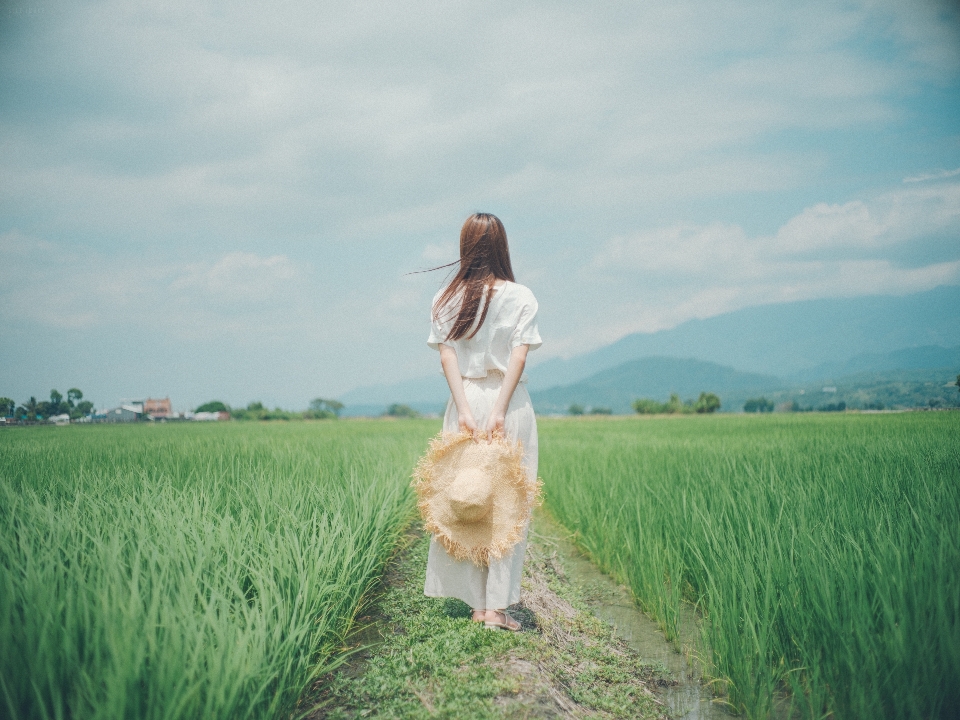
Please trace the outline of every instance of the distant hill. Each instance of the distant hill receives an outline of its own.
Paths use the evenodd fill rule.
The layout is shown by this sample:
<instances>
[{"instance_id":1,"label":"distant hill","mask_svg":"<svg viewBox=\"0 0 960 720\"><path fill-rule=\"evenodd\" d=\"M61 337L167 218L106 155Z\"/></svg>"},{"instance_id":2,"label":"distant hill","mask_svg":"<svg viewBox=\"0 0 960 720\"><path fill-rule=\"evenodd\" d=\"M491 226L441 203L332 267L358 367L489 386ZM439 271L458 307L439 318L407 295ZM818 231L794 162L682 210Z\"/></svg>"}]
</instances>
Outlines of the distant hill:
<instances>
[{"instance_id":1,"label":"distant hill","mask_svg":"<svg viewBox=\"0 0 960 720\"><path fill-rule=\"evenodd\" d=\"M641 357L662 356L691 358L713 362L747 371L785 377L806 371L819 372L818 367L830 363L842 363L865 353L882 354L913 347L934 345L949 347L960 345L960 286L942 286L929 291L906 296L877 296L804 301L747 308L702 320L691 320L672 329L651 333L635 333L594 351L565 360L554 358L533 366L530 371L531 388L537 390L574 383L598 372Z\"/></svg>"},{"instance_id":2,"label":"distant hill","mask_svg":"<svg viewBox=\"0 0 960 720\"><path fill-rule=\"evenodd\" d=\"M643 397L664 401L674 392L684 399L695 399L702 390L720 395L723 412L739 412L748 398L762 396L775 403L796 403L798 407L815 409L842 402L854 409L881 405L886 408L939 407L960 407L960 395L954 383L960 370L960 347L925 346L898 350L890 353L862 354L842 363L825 364L787 378L739 371L728 366L698 360L656 357L630 361L595 374L579 382L531 392L536 411L542 414L565 413L573 403L587 408L606 407L619 414L632 412L632 400ZM404 384L392 399L366 403L351 402L344 410L344 416L377 416L383 414L389 402L402 402L425 414L442 414L448 395L442 375L422 383L414 382ZM376 386L365 390L374 398L396 386ZM416 393L422 389L424 394L435 393L432 400L416 400Z\"/></svg>"},{"instance_id":3,"label":"distant hill","mask_svg":"<svg viewBox=\"0 0 960 720\"><path fill-rule=\"evenodd\" d=\"M341 417L379 417L385 415L389 403L372 403L368 404L356 404L346 405L341 413ZM427 417L442 416L445 410L446 398L441 402L417 402L413 401L404 403L422 415Z\"/></svg>"},{"instance_id":4,"label":"distant hill","mask_svg":"<svg viewBox=\"0 0 960 720\"><path fill-rule=\"evenodd\" d=\"M445 378L440 371L438 361L438 369L435 374L389 385L383 384L359 387L341 395L338 399L348 407L356 405L385 405L395 403L413 404L424 403L444 404L449 394Z\"/></svg>"},{"instance_id":5,"label":"distant hill","mask_svg":"<svg viewBox=\"0 0 960 720\"><path fill-rule=\"evenodd\" d=\"M632 400L643 397L666 400L671 393L678 393L683 399L696 398L702 390L719 394L722 402L725 396L740 395L754 391L784 389L784 381L774 376L741 372L730 367L700 360L663 357L651 357L630 361L600 372L576 383L532 392L531 397L538 413L565 413L572 403L587 407L608 407L615 413L632 413ZM729 408L724 404L722 410L739 408Z\"/></svg>"},{"instance_id":6,"label":"distant hill","mask_svg":"<svg viewBox=\"0 0 960 720\"><path fill-rule=\"evenodd\" d=\"M932 345L911 348L906 348L887 353L870 353L860 354L842 362L825 363L793 375L789 378L794 381L826 380L862 373L897 370L928 369L955 367L960 373L960 346L948 348Z\"/></svg>"},{"instance_id":7,"label":"distant hill","mask_svg":"<svg viewBox=\"0 0 960 720\"><path fill-rule=\"evenodd\" d=\"M748 308L703 320L691 320L672 329L651 333L635 333L594 351L565 360L554 357L537 364L539 352L532 354L528 372L532 394L576 384L601 372L646 357L678 357L702 361L735 372L780 378L777 385L765 385L769 389L837 378L864 371L955 366L960 356L960 286L943 286L930 291L906 296L878 296L805 301ZM340 396L347 414L380 414L373 409L397 402L420 408L442 407L448 396L445 380L438 370L435 374L394 384L359 387ZM554 407L559 407L560 392L541 396ZM598 395L597 404L618 405L607 395ZM691 394L695 391L691 388L679 392Z\"/></svg>"},{"instance_id":8,"label":"distant hill","mask_svg":"<svg viewBox=\"0 0 960 720\"><path fill-rule=\"evenodd\" d=\"M795 403L800 408L815 409L842 402L851 408L867 408L881 406L885 408L942 407L960 407L960 394L954 382L960 370L960 361L946 367L881 369L867 370L828 379L812 379L800 382L754 373L744 373L729 367L697 360L655 357L628 362L601 372L577 383L532 392L532 400L537 412L543 414L566 413L571 405L577 404L586 408L607 407L617 414L632 413L632 400L643 397L665 402L671 393L677 393L684 399L694 399L703 391L715 393L721 398L721 412L739 412L748 398L762 396L775 403ZM939 358L938 353L930 352L928 356L933 362Z\"/></svg>"},{"instance_id":9,"label":"distant hill","mask_svg":"<svg viewBox=\"0 0 960 720\"><path fill-rule=\"evenodd\" d=\"M803 409L821 409L825 406L843 404L850 409L898 409L924 407L939 408L960 408L960 392L955 384L960 368L960 364L954 364L949 367L876 370L864 371L844 376L836 377L830 381L809 382L784 389L766 391L762 394L777 406L790 402ZM730 397L730 409L739 409L747 398L741 395Z\"/></svg>"}]
</instances>

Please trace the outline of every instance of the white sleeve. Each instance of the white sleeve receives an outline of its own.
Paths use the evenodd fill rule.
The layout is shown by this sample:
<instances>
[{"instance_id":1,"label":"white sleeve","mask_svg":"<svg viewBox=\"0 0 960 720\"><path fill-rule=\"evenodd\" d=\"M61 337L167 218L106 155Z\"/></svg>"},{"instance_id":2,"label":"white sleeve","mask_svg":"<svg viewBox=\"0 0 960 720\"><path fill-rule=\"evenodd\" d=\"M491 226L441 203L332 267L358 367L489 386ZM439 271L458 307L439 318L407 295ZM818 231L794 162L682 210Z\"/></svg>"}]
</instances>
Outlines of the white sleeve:
<instances>
[{"instance_id":1,"label":"white sleeve","mask_svg":"<svg viewBox=\"0 0 960 720\"><path fill-rule=\"evenodd\" d=\"M441 322L434 314L432 302L431 307L431 330L427 342L428 346L435 350L439 350L439 345L443 343L449 334L451 321ZM440 295L439 294L434 299L434 304Z\"/></svg>"},{"instance_id":2,"label":"white sleeve","mask_svg":"<svg viewBox=\"0 0 960 720\"><path fill-rule=\"evenodd\" d=\"M531 292L522 305L518 321L511 336L510 347L512 349L524 344L528 345L530 350L534 350L540 347L542 343L537 324L538 303Z\"/></svg>"},{"instance_id":3,"label":"white sleeve","mask_svg":"<svg viewBox=\"0 0 960 720\"><path fill-rule=\"evenodd\" d=\"M435 350L439 350L439 345L445 341L446 334L436 318L432 318L430 334L427 341L428 346Z\"/></svg>"}]
</instances>

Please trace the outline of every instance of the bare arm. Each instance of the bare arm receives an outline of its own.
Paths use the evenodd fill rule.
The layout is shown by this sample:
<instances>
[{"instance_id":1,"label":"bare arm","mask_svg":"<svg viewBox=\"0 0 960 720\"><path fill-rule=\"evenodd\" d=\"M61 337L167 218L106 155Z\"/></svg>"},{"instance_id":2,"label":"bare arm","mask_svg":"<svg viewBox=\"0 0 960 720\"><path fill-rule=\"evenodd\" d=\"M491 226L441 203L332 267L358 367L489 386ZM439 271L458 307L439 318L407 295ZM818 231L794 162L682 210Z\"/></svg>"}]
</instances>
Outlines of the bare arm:
<instances>
[{"instance_id":1,"label":"bare arm","mask_svg":"<svg viewBox=\"0 0 960 720\"><path fill-rule=\"evenodd\" d=\"M478 429L466 397L456 351L453 347L445 344L439 344L441 365L458 412L458 418L459 430L472 433L475 440L478 440Z\"/></svg>"},{"instance_id":2,"label":"bare arm","mask_svg":"<svg viewBox=\"0 0 960 720\"><path fill-rule=\"evenodd\" d=\"M506 373L496 402L491 412L485 430L488 442L492 441L494 433L505 434L504 426L505 416L514 392L521 378L524 368L529 346L525 344L516 347L511 352Z\"/></svg>"}]
</instances>

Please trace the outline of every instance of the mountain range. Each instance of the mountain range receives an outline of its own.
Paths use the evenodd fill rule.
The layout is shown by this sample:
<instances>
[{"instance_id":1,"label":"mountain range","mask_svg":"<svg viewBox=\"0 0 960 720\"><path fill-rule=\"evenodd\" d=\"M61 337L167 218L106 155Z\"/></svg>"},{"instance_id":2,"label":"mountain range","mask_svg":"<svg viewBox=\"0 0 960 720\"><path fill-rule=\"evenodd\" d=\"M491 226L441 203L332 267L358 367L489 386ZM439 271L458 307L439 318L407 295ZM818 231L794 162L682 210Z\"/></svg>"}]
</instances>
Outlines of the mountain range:
<instances>
[{"instance_id":1,"label":"mountain range","mask_svg":"<svg viewBox=\"0 0 960 720\"><path fill-rule=\"evenodd\" d=\"M921 346L902 349L886 353L862 353L842 362L829 362L790 375L786 378L794 383L813 381L828 380L860 374L904 370L946 368L960 366L960 347Z\"/></svg>"},{"instance_id":2,"label":"mountain range","mask_svg":"<svg viewBox=\"0 0 960 720\"><path fill-rule=\"evenodd\" d=\"M842 401L853 407L882 404L886 407L913 407L935 399L941 407L960 404L960 396L952 383L960 371L960 347L925 346L881 354L862 354L842 363L822 365L822 375L815 369L784 378L764 374L743 372L724 365L692 359L652 357L626 362L574 383L531 392L533 404L540 414L563 414L574 404L586 408L606 408L617 414L632 413L632 401L640 397L664 401L674 392L684 399L696 399L701 391L713 392L722 399L721 411L738 411L748 398L762 396L776 402L796 402L798 406L813 408Z\"/></svg>"},{"instance_id":3,"label":"mountain range","mask_svg":"<svg viewBox=\"0 0 960 720\"><path fill-rule=\"evenodd\" d=\"M807 383L827 382L858 373L930 368L960 367L960 286L942 286L929 291L905 296L881 296L812 300L748 308L701 320L692 320L665 331L630 334L609 345L568 359L548 358L536 365L536 355L531 355L529 388L538 412L560 412L572 403L610 407L616 412L628 412L632 397L665 398L672 391L693 398L703 389L734 399L751 392L772 392ZM340 397L347 407L346 414L380 414L389 403L405 403L423 412L438 412L449 395L439 368L437 374L393 384L360 387ZM726 402L723 409L734 409Z\"/></svg>"},{"instance_id":4,"label":"mountain range","mask_svg":"<svg viewBox=\"0 0 960 720\"><path fill-rule=\"evenodd\" d=\"M642 357L661 356L699 359L733 367L739 370L785 377L834 363L841 363L865 353L882 354L922 346L952 347L960 344L960 286L942 286L926 292L903 296L875 296L811 300L746 308L701 320L690 320L671 329L650 333L633 333L596 350L567 359L551 358L530 368L531 390L572 383L605 369Z\"/></svg>"},{"instance_id":5,"label":"mountain range","mask_svg":"<svg viewBox=\"0 0 960 720\"><path fill-rule=\"evenodd\" d=\"M602 371L576 383L531 392L531 398L536 411L543 414L565 413L570 406L576 404L588 409L603 407L620 414L632 412L631 402L639 397L666 400L672 392L684 399L694 399L703 391L713 392L724 399L733 395L759 393L768 388L782 389L785 381L774 376L757 373L742 372L730 367L707 361L654 356L630 361Z\"/></svg>"}]
</instances>

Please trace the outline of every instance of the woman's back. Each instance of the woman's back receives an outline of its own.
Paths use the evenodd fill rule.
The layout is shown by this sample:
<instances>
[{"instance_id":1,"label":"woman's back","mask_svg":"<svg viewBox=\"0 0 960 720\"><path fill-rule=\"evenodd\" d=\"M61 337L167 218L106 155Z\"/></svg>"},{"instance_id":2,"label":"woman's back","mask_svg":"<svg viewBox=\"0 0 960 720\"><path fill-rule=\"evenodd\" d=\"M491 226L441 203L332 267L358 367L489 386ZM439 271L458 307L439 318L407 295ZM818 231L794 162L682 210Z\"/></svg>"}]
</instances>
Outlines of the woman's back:
<instances>
[{"instance_id":1,"label":"woman's back","mask_svg":"<svg viewBox=\"0 0 960 720\"><path fill-rule=\"evenodd\" d=\"M438 350L441 343L456 349L461 376L468 378L484 378L490 370L506 372L512 350L522 344L529 345L531 350L538 348L541 344L537 323L538 304L532 292L526 286L505 280L495 290L483 322L473 337L465 336L457 340L446 340L456 319L456 307L460 300L456 296L450 300L454 305L454 312L449 312L446 307L439 317L433 316L428 344ZM442 294L442 290L434 297L434 304Z\"/></svg>"}]
</instances>

